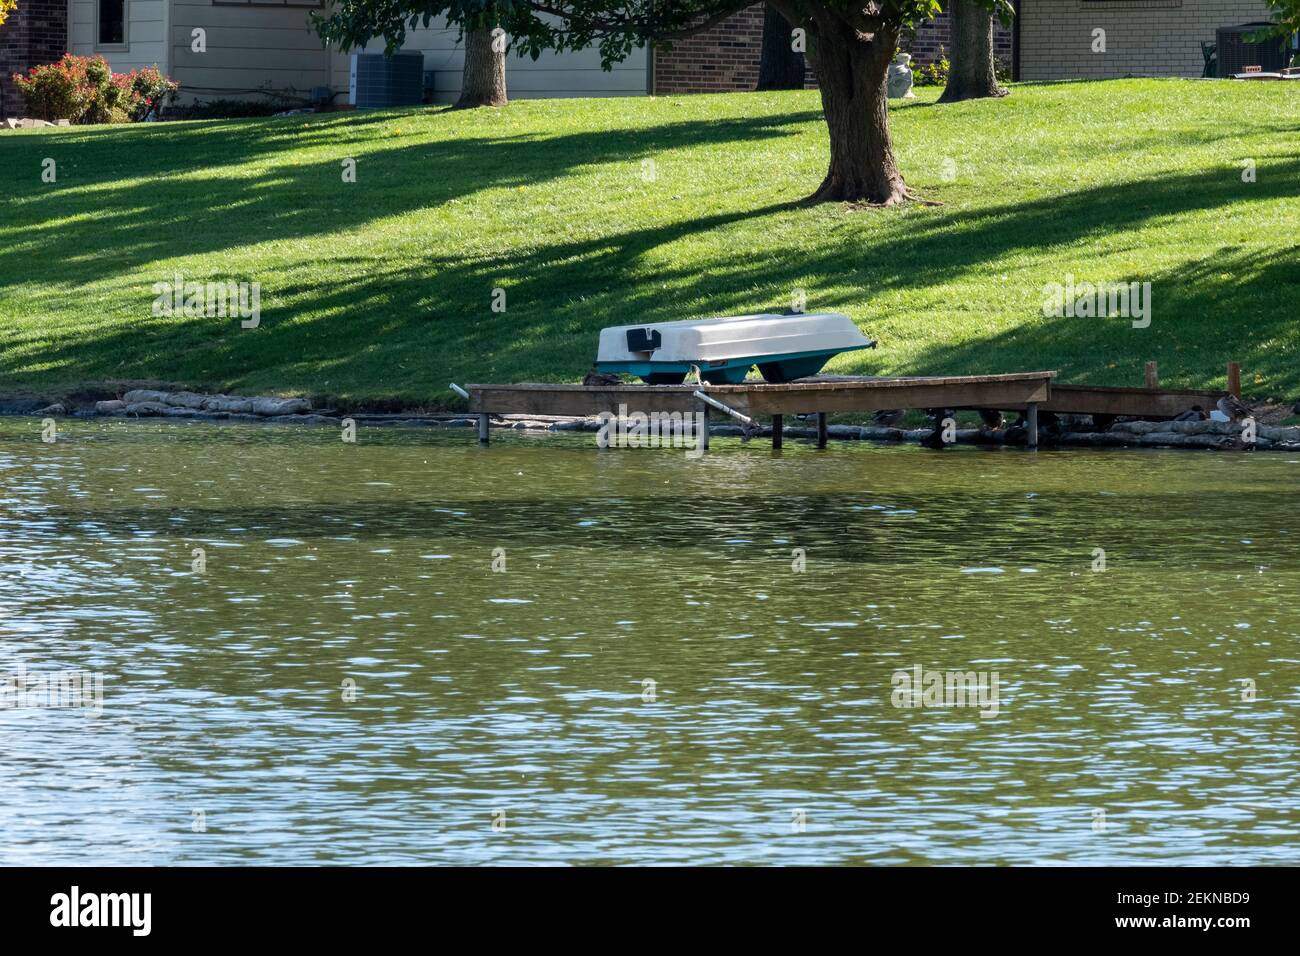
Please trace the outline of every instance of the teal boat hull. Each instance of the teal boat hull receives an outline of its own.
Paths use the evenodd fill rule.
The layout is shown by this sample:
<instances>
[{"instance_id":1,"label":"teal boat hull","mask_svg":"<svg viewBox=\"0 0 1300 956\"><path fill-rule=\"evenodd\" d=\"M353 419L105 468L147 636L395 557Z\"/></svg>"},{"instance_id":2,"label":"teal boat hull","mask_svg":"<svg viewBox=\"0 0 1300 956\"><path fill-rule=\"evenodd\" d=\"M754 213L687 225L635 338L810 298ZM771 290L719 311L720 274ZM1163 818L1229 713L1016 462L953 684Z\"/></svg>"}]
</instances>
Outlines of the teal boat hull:
<instances>
[{"instance_id":1,"label":"teal boat hull","mask_svg":"<svg viewBox=\"0 0 1300 956\"><path fill-rule=\"evenodd\" d=\"M783 383L817 374L832 357L843 352L869 348L869 344L847 348L756 357L743 357L707 363L692 363L665 361L617 361L597 362L596 367L599 372L628 374L639 377L648 384L681 384L693 365L698 365L703 379L711 384L739 384L744 381L750 369L756 365L764 380L771 383Z\"/></svg>"}]
</instances>

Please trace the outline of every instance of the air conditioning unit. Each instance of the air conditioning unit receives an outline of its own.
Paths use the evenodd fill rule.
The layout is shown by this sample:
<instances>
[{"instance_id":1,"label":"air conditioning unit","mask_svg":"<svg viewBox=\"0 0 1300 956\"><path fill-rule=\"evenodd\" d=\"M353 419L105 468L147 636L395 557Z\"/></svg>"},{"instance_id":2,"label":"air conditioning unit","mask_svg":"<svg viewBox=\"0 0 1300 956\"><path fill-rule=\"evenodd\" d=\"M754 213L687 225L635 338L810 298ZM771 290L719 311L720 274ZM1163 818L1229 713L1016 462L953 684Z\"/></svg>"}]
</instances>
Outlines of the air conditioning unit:
<instances>
[{"instance_id":1,"label":"air conditioning unit","mask_svg":"<svg viewBox=\"0 0 1300 956\"><path fill-rule=\"evenodd\" d=\"M1258 66L1264 72L1276 72L1289 65L1288 38L1279 36L1271 36L1261 42L1250 41L1247 37L1274 25L1268 22L1256 22L1237 26L1219 28L1216 32L1217 76L1223 79L1246 71L1247 66Z\"/></svg>"},{"instance_id":2,"label":"air conditioning unit","mask_svg":"<svg viewBox=\"0 0 1300 956\"><path fill-rule=\"evenodd\" d=\"M349 103L359 108L385 108L421 104L423 96L424 56L421 52L400 52L390 57L380 53L354 53L351 57L349 93Z\"/></svg>"}]
</instances>

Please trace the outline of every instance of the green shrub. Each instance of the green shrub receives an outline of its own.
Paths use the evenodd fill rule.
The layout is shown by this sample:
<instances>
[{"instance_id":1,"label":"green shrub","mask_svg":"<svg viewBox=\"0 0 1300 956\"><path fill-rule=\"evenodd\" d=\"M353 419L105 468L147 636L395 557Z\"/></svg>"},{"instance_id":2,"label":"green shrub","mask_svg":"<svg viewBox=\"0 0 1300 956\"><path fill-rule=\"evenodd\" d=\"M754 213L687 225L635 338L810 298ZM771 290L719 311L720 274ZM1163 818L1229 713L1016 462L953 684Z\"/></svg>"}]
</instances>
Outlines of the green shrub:
<instances>
[{"instance_id":1,"label":"green shrub","mask_svg":"<svg viewBox=\"0 0 1300 956\"><path fill-rule=\"evenodd\" d=\"M172 109L168 114L169 118L192 120L219 119L235 119L257 117L267 117L286 110L300 107L305 104L305 98L276 94L262 94L270 98L255 100L244 100L216 98L192 103Z\"/></svg>"},{"instance_id":2,"label":"green shrub","mask_svg":"<svg viewBox=\"0 0 1300 956\"><path fill-rule=\"evenodd\" d=\"M916 69L914 73L914 85L919 86L935 86L946 85L949 71L950 64L943 47L939 47L937 58L932 62Z\"/></svg>"},{"instance_id":3,"label":"green shrub","mask_svg":"<svg viewBox=\"0 0 1300 956\"><path fill-rule=\"evenodd\" d=\"M1005 84L1012 81L1012 64L1009 58L998 56L994 56L994 67L996 80L1000 84Z\"/></svg>"},{"instance_id":4,"label":"green shrub","mask_svg":"<svg viewBox=\"0 0 1300 956\"><path fill-rule=\"evenodd\" d=\"M126 75L130 82L130 88L133 101L130 118L134 121L146 120L151 114L157 119L165 101L173 96L179 88L179 84L162 74L159 68L156 66L139 68Z\"/></svg>"},{"instance_id":5,"label":"green shrub","mask_svg":"<svg viewBox=\"0 0 1300 956\"><path fill-rule=\"evenodd\" d=\"M70 54L58 63L32 67L26 77L14 73L12 78L26 102L29 115L35 118L48 120L69 119L80 116L85 112L88 98L84 83L84 68L73 62Z\"/></svg>"},{"instance_id":6,"label":"green shrub","mask_svg":"<svg viewBox=\"0 0 1300 956\"><path fill-rule=\"evenodd\" d=\"M66 54L56 63L33 67L26 76L14 73L13 78L25 100L30 117L51 121L65 119L77 124L118 123L143 119L160 107L162 100L179 89L177 84L161 74L157 67L143 68L124 74L114 74L102 56L84 57Z\"/></svg>"},{"instance_id":7,"label":"green shrub","mask_svg":"<svg viewBox=\"0 0 1300 956\"><path fill-rule=\"evenodd\" d=\"M929 64L914 69L914 85L919 86L943 86L947 84L951 64L943 47L940 46L936 60ZM1011 63L1007 58L994 56L994 70L998 84L1004 84L1011 81Z\"/></svg>"}]
</instances>

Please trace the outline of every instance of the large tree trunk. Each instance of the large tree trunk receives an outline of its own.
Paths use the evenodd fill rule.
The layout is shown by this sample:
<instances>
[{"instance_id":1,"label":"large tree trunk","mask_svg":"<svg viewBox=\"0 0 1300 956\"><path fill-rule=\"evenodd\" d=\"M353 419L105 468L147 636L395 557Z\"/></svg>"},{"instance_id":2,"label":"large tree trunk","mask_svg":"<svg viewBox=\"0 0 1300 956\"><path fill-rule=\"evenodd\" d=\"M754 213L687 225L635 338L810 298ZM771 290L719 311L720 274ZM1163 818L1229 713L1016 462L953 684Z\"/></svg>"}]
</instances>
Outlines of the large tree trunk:
<instances>
[{"instance_id":1,"label":"large tree trunk","mask_svg":"<svg viewBox=\"0 0 1300 956\"><path fill-rule=\"evenodd\" d=\"M957 0L950 6L952 50L948 82L939 102L952 102L976 98L1006 96L1008 91L998 85L995 72L993 46L993 14L968 0Z\"/></svg>"},{"instance_id":2,"label":"large tree trunk","mask_svg":"<svg viewBox=\"0 0 1300 956\"><path fill-rule=\"evenodd\" d=\"M806 69L804 55L793 50L792 26L781 13L768 4L765 8L765 12L757 90L776 90L803 89Z\"/></svg>"},{"instance_id":3,"label":"large tree trunk","mask_svg":"<svg viewBox=\"0 0 1300 956\"><path fill-rule=\"evenodd\" d=\"M810 199L814 201L845 201L892 205L908 199L907 188L894 159L890 134L886 78L888 67L897 49L897 29L878 31L868 43L849 31L819 32L816 38L814 63L818 76L824 113L830 136L830 166L822 184Z\"/></svg>"},{"instance_id":4,"label":"large tree trunk","mask_svg":"<svg viewBox=\"0 0 1300 956\"><path fill-rule=\"evenodd\" d=\"M478 29L465 32L465 53L461 94L454 108L461 109L488 106L499 107L507 104L504 37L498 42L499 50L493 50L492 29Z\"/></svg>"}]
</instances>

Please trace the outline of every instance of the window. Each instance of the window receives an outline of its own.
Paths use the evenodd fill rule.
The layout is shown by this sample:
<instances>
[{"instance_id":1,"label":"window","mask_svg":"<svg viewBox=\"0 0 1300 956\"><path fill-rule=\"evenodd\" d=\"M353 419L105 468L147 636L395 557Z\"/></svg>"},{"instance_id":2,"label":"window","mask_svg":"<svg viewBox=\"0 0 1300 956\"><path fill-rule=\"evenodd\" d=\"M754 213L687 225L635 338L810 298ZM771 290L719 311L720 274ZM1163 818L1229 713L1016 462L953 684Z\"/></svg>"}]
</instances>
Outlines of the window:
<instances>
[{"instance_id":1,"label":"window","mask_svg":"<svg viewBox=\"0 0 1300 956\"><path fill-rule=\"evenodd\" d=\"M255 7L268 6L277 6L315 8L322 6L322 0L212 0L213 5L220 6L234 5Z\"/></svg>"},{"instance_id":2,"label":"window","mask_svg":"<svg viewBox=\"0 0 1300 956\"><path fill-rule=\"evenodd\" d=\"M1080 0L1080 9L1087 10L1099 9L1103 7L1125 9L1150 8L1176 8L1182 6L1184 0Z\"/></svg>"},{"instance_id":3,"label":"window","mask_svg":"<svg viewBox=\"0 0 1300 956\"><path fill-rule=\"evenodd\" d=\"M98 0L97 23L97 46L124 46L126 42L126 0Z\"/></svg>"}]
</instances>

